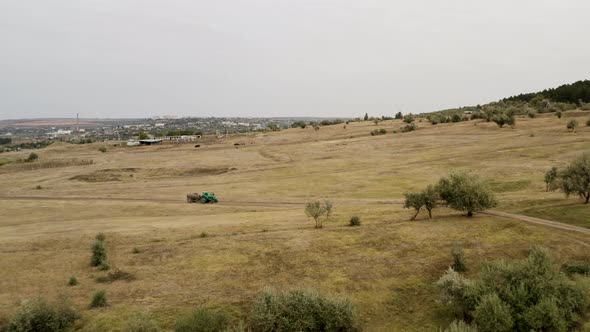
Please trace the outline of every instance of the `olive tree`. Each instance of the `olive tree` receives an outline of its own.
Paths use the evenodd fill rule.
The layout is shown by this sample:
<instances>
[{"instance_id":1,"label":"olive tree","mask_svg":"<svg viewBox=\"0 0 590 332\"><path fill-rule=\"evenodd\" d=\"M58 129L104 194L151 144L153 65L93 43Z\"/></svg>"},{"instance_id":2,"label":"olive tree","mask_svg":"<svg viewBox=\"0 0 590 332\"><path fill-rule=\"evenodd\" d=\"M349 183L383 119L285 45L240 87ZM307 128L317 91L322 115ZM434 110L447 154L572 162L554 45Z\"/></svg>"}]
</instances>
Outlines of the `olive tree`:
<instances>
[{"instance_id":1,"label":"olive tree","mask_svg":"<svg viewBox=\"0 0 590 332\"><path fill-rule=\"evenodd\" d=\"M563 191L568 197L573 194L584 198L587 205L590 200L590 154L586 153L573 160L560 175L561 180L560 182L560 186Z\"/></svg>"},{"instance_id":2,"label":"olive tree","mask_svg":"<svg viewBox=\"0 0 590 332\"><path fill-rule=\"evenodd\" d=\"M558 177L557 168L554 166L546 172L544 180L546 184L546 190L547 192L555 190L556 186L555 181L556 181Z\"/></svg>"},{"instance_id":3,"label":"olive tree","mask_svg":"<svg viewBox=\"0 0 590 332\"><path fill-rule=\"evenodd\" d=\"M437 206L438 194L433 185L429 185L426 189L420 192L416 193L404 193L405 199L404 208L413 208L416 210L416 214L410 220L415 220L419 213L422 207L426 208L429 214L429 218L432 218L432 210Z\"/></svg>"},{"instance_id":4,"label":"olive tree","mask_svg":"<svg viewBox=\"0 0 590 332\"><path fill-rule=\"evenodd\" d=\"M496 207L497 203L494 193L489 189L488 185L477 176L473 174L463 173L453 173L446 177L441 178L436 186L436 190L444 201L453 209L467 212L467 216L471 217L473 212L482 211L488 208Z\"/></svg>"},{"instance_id":5,"label":"olive tree","mask_svg":"<svg viewBox=\"0 0 590 332\"><path fill-rule=\"evenodd\" d=\"M305 208L305 212L307 216L313 218L315 222L315 228L323 228L323 219L324 215L326 220L330 217L332 213L332 209L333 205L331 201L327 200L322 203L319 201L315 201L306 203Z\"/></svg>"}]
</instances>

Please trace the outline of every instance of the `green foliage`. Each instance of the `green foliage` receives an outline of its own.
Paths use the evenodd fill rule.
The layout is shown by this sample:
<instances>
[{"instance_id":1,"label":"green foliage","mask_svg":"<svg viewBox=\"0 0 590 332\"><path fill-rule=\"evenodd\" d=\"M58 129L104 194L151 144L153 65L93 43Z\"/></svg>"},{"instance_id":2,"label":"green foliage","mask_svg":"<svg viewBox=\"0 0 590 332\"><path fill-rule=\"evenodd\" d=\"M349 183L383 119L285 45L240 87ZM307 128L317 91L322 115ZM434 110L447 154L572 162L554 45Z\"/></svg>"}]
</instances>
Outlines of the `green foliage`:
<instances>
[{"instance_id":1,"label":"green foliage","mask_svg":"<svg viewBox=\"0 0 590 332\"><path fill-rule=\"evenodd\" d=\"M578 274L583 275L590 276L590 262L586 261L575 261L577 262L572 262L562 265L562 269L565 273L569 275Z\"/></svg>"},{"instance_id":2,"label":"green foliage","mask_svg":"<svg viewBox=\"0 0 590 332\"><path fill-rule=\"evenodd\" d=\"M503 113L498 113L492 116L492 121L495 122L501 129L504 125L508 125L512 127L515 125L515 119L514 115L508 112L501 112Z\"/></svg>"},{"instance_id":3,"label":"green foliage","mask_svg":"<svg viewBox=\"0 0 590 332\"><path fill-rule=\"evenodd\" d=\"M562 116L562 112L561 111L557 111L555 114L555 116L559 118L560 120Z\"/></svg>"},{"instance_id":4,"label":"green foliage","mask_svg":"<svg viewBox=\"0 0 590 332\"><path fill-rule=\"evenodd\" d=\"M148 314L144 312L140 312L133 316L128 320L124 329L125 332L157 332L161 331L158 325Z\"/></svg>"},{"instance_id":5,"label":"green foliage","mask_svg":"<svg viewBox=\"0 0 590 332\"><path fill-rule=\"evenodd\" d=\"M403 132L408 132L415 131L417 128L415 124L413 123L412 123L400 128L400 130L403 134Z\"/></svg>"},{"instance_id":6,"label":"green foliage","mask_svg":"<svg viewBox=\"0 0 590 332\"><path fill-rule=\"evenodd\" d=\"M480 332L508 332L513 330L514 322L509 305L502 301L496 293L491 293L483 296L479 301L474 313L474 321L477 325Z\"/></svg>"},{"instance_id":7,"label":"green foliage","mask_svg":"<svg viewBox=\"0 0 590 332\"><path fill-rule=\"evenodd\" d=\"M473 325L470 325L461 320L455 320L442 332L478 332L477 326Z\"/></svg>"},{"instance_id":8,"label":"green foliage","mask_svg":"<svg viewBox=\"0 0 590 332\"><path fill-rule=\"evenodd\" d=\"M69 278L68 285L73 286L74 286L78 285L78 281L76 277L74 276L72 276Z\"/></svg>"},{"instance_id":9,"label":"green foliage","mask_svg":"<svg viewBox=\"0 0 590 332\"><path fill-rule=\"evenodd\" d=\"M405 115L403 119L404 122L408 124L413 123L415 121L414 117L411 113L406 115Z\"/></svg>"},{"instance_id":10,"label":"green foliage","mask_svg":"<svg viewBox=\"0 0 590 332\"><path fill-rule=\"evenodd\" d=\"M573 282L554 265L548 253L543 248L533 247L527 258L510 262L502 260L485 264L476 281L468 281L450 268L436 283L442 291L442 300L459 308L467 318L472 318L480 331L566 331L571 329L590 306L590 293L586 281Z\"/></svg>"},{"instance_id":11,"label":"green foliage","mask_svg":"<svg viewBox=\"0 0 590 332\"><path fill-rule=\"evenodd\" d=\"M180 318L176 321L174 329L177 332L221 332L226 330L229 324L229 319L227 315L220 311L212 310L204 307L200 307L191 313Z\"/></svg>"},{"instance_id":12,"label":"green foliage","mask_svg":"<svg viewBox=\"0 0 590 332\"><path fill-rule=\"evenodd\" d=\"M148 137L148 134L142 131L141 130L138 134L138 138L142 140L144 139L148 139L149 135Z\"/></svg>"},{"instance_id":13,"label":"green foliage","mask_svg":"<svg viewBox=\"0 0 590 332\"><path fill-rule=\"evenodd\" d=\"M298 127L302 129L305 129L307 126L306 122L302 121L297 121L292 124L291 125L292 128L296 128Z\"/></svg>"},{"instance_id":14,"label":"green foliage","mask_svg":"<svg viewBox=\"0 0 590 332\"><path fill-rule=\"evenodd\" d=\"M546 184L546 192L553 191L558 188L557 187L556 181L558 177L558 174L557 169L554 165L552 168L548 170L545 174L544 181Z\"/></svg>"},{"instance_id":15,"label":"green foliage","mask_svg":"<svg viewBox=\"0 0 590 332\"><path fill-rule=\"evenodd\" d=\"M461 244L457 242L455 242L452 247L451 254L453 258L453 264L452 266L453 270L460 272L466 271L467 269L463 260L464 254L463 249Z\"/></svg>"},{"instance_id":16,"label":"green foliage","mask_svg":"<svg viewBox=\"0 0 590 332\"><path fill-rule=\"evenodd\" d=\"M12 142L12 138L6 137L0 137L0 145L4 145L9 144Z\"/></svg>"},{"instance_id":17,"label":"green foliage","mask_svg":"<svg viewBox=\"0 0 590 332\"><path fill-rule=\"evenodd\" d=\"M357 322L354 307L348 299L342 298L330 298L311 290L293 290L286 292L278 292L271 290L264 290L256 297L249 316L250 328L254 331L264 332L277 331L358 331Z\"/></svg>"},{"instance_id":18,"label":"green foliage","mask_svg":"<svg viewBox=\"0 0 590 332\"><path fill-rule=\"evenodd\" d=\"M143 252L143 250L141 248L135 247L132 249L132 253L135 254L139 254Z\"/></svg>"},{"instance_id":19,"label":"green foliage","mask_svg":"<svg viewBox=\"0 0 590 332\"><path fill-rule=\"evenodd\" d=\"M504 99L504 101L519 101L532 102L534 99L539 100L546 98L556 102L573 104L583 102L590 102L590 80L584 80L569 84L565 84L558 87L544 90L540 92L524 94Z\"/></svg>"},{"instance_id":20,"label":"green foliage","mask_svg":"<svg viewBox=\"0 0 590 332\"><path fill-rule=\"evenodd\" d=\"M106 239L106 235L104 233L100 232L96 234L95 239L98 241L105 241Z\"/></svg>"},{"instance_id":21,"label":"green foliage","mask_svg":"<svg viewBox=\"0 0 590 332\"><path fill-rule=\"evenodd\" d=\"M446 177L441 178L436 186L436 190L444 201L453 209L461 211L466 211L468 216L472 216L474 212L485 210L485 209L495 207L497 204L494 193L489 189L487 184L474 174L462 173L453 173Z\"/></svg>"},{"instance_id":22,"label":"green foliage","mask_svg":"<svg viewBox=\"0 0 590 332\"><path fill-rule=\"evenodd\" d=\"M374 136L386 134L386 130L382 128L383 129L377 129L370 132L371 136Z\"/></svg>"},{"instance_id":23,"label":"green foliage","mask_svg":"<svg viewBox=\"0 0 590 332\"><path fill-rule=\"evenodd\" d=\"M536 117L538 112L533 108L531 108L527 110L527 113L526 113L529 118L534 118Z\"/></svg>"},{"instance_id":24,"label":"green foliage","mask_svg":"<svg viewBox=\"0 0 590 332\"><path fill-rule=\"evenodd\" d=\"M333 205L332 205L331 201L327 200L322 203L319 201L315 201L306 203L305 208L305 212L307 216L313 218L315 222L315 228L323 228L323 221L322 217L326 216L325 217L325 221L329 218L332 212Z\"/></svg>"},{"instance_id":25,"label":"green foliage","mask_svg":"<svg viewBox=\"0 0 590 332\"><path fill-rule=\"evenodd\" d=\"M403 119L403 115L402 112L397 112L395 115L395 119Z\"/></svg>"},{"instance_id":26,"label":"green foliage","mask_svg":"<svg viewBox=\"0 0 590 332\"><path fill-rule=\"evenodd\" d=\"M105 242L98 239L97 239L93 245L91 249L92 251L91 262L91 266L98 267L105 266L107 263L107 251Z\"/></svg>"},{"instance_id":27,"label":"green foliage","mask_svg":"<svg viewBox=\"0 0 590 332\"><path fill-rule=\"evenodd\" d=\"M33 153L30 153L28 157L23 161L27 162L32 162L38 159L39 157L39 155L35 153L31 152Z\"/></svg>"},{"instance_id":28,"label":"green foliage","mask_svg":"<svg viewBox=\"0 0 590 332\"><path fill-rule=\"evenodd\" d=\"M361 224L361 218L358 216L352 216L349 221L349 225L352 226L360 226Z\"/></svg>"},{"instance_id":29,"label":"green foliage","mask_svg":"<svg viewBox=\"0 0 590 332\"><path fill-rule=\"evenodd\" d=\"M99 148L98 151L103 152L101 153L106 153L107 151L107 147L105 146L103 146Z\"/></svg>"},{"instance_id":30,"label":"green foliage","mask_svg":"<svg viewBox=\"0 0 590 332\"><path fill-rule=\"evenodd\" d=\"M106 292L105 290L100 290L96 292L95 292L92 299L90 306L90 308L94 308L105 307L108 305L107 299Z\"/></svg>"},{"instance_id":31,"label":"green foliage","mask_svg":"<svg viewBox=\"0 0 590 332\"><path fill-rule=\"evenodd\" d=\"M429 218L432 218L432 210L437 206L437 202L439 195L434 186L429 185L426 189L420 192L416 193L404 193L405 199L404 208L413 208L416 210L416 214L410 220L415 220L420 211L422 207L426 208L429 214Z\"/></svg>"},{"instance_id":32,"label":"green foliage","mask_svg":"<svg viewBox=\"0 0 590 332\"><path fill-rule=\"evenodd\" d=\"M70 302L63 298L60 299L53 304L49 304L42 298L25 302L9 321L7 332L28 332L32 331L39 332L51 332L64 331L74 323L79 317L79 315Z\"/></svg>"},{"instance_id":33,"label":"green foliage","mask_svg":"<svg viewBox=\"0 0 590 332\"><path fill-rule=\"evenodd\" d=\"M579 124L577 120L575 119L570 119L566 125L567 129L570 130L575 131L575 128L578 127Z\"/></svg>"},{"instance_id":34,"label":"green foliage","mask_svg":"<svg viewBox=\"0 0 590 332\"><path fill-rule=\"evenodd\" d=\"M572 161L560 175L561 180L560 182L560 186L563 192L568 196L573 194L585 199L586 205L590 199L590 153L585 153Z\"/></svg>"},{"instance_id":35,"label":"green foliage","mask_svg":"<svg viewBox=\"0 0 590 332\"><path fill-rule=\"evenodd\" d=\"M456 113L454 113L451 117L451 122L455 123L463 121L463 120L460 114Z\"/></svg>"}]
</instances>

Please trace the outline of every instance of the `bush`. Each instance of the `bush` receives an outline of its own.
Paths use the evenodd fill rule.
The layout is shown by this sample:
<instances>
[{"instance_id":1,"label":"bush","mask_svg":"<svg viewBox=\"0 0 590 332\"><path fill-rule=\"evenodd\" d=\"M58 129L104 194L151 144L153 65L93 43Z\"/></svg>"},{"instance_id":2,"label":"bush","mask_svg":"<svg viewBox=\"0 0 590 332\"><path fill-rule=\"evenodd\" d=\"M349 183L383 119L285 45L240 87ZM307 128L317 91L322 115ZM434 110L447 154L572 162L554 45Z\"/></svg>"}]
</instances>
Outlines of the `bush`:
<instances>
[{"instance_id":1,"label":"bush","mask_svg":"<svg viewBox=\"0 0 590 332\"><path fill-rule=\"evenodd\" d=\"M578 262L573 262L562 265L562 269L566 274L570 275L575 274L579 274L583 275L590 276L590 262L585 262L582 261Z\"/></svg>"},{"instance_id":2,"label":"bush","mask_svg":"<svg viewBox=\"0 0 590 332\"><path fill-rule=\"evenodd\" d=\"M305 208L305 212L307 216L313 218L315 222L315 228L323 228L323 221L322 217L325 216L325 221L329 218L332 212L332 205L331 201L327 200L323 204L318 201L310 202L306 203Z\"/></svg>"},{"instance_id":3,"label":"bush","mask_svg":"<svg viewBox=\"0 0 590 332\"><path fill-rule=\"evenodd\" d=\"M555 116L557 116L560 120L562 116L562 112L561 111L557 111L555 114Z\"/></svg>"},{"instance_id":4,"label":"bush","mask_svg":"<svg viewBox=\"0 0 590 332\"><path fill-rule=\"evenodd\" d=\"M410 114L412 113L408 114L403 117L403 121L408 124L413 123L415 120L412 114Z\"/></svg>"},{"instance_id":5,"label":"bush","mask_svg":"<svg viewBox=\"0 0 590 332\"><path fill-rule=\"evenodd\" d=\"M72 276L69 278L68 285L73 286L77 285L78 283L77 278L74 276Z\"/></svg>"},{"instance_id":6,"label":"bush","mask_svg":"<svg viewBox=\"0 0 590 332\"><path fill-rule=\"evenodd\" d=\"M454 113L451 117L451 122L455 123L463 121L462 120L462 118L460 114L456 113Z\"/></svg>"},{"instance_id":7,"label":"bush","mask_svg":"<svg viewBox=\"0 0 590 332\"><path fill-rule=\"evenodd\" d=\"M501 300L496 293L491 293L493 294L484 295L475 309L474 317L474 321L477 325L480 332L506 332L513 331L514 321L510 311L510 306Z\"/></svg>"},{"instance_id":8,"label":"bush","mask_svg":"<svg viewBox=\"0 0 590 332\"><path fill-rule=\"evenodd\" d=\"M44 188L40 185L38 185L34 188L38 190L40 190Z\"/></svg>"},{"instance_id":9,"label":"bush","mask_svg":"<svg viewBox=\"0 0 590 332\"><path fill-rule=\"evenodd\" d=\"M527 112L527 116L530 118L535 118L537 115L537 111L534 109L529 109Z\"/></svg>"},{"instance_id":10,"label":"bush","mask_svg":"<svg viewBox=\"0 0 590 332\"><path fill-rule=\"evenodd\" d=\"M107 264L107 255L106 246L105 242L97 239L93 245L92 247L91 266L97 267L106 266Z\"/></svg>"},{"instance_id":11,"label":"bush","mask_svg":"<svg viewBox=\"0 0 590 332\"><path fill-rule=\"evenodd\" d=\"M38 299L25 302L9 321L7 332L15 332L38 331L43 332L64 331L78 319L79 315L67 300L63 299L58 300L55 304L48 304L43 298Z\"/></svg>"},{"instance_id":12,"label":"bush","mask_svg":"<svg viewBox=\"0 0 590 332\"><path fill-rule=\"evenodd\" d=\"M352 216L349 221L349 225L352 226L359 226L361 225L361 221L360 217L356 216Z\"/></svg>"},{"instance_id":13,"label":"bush","mask_svg":"<svg viewBox=\"0 0 590 332\"><path fill-rule=\"evenodd\" d=\"M127 321L124 331L129 332L159 332L160 330L159 326L151 318L147 313L142 312L136 314Z\"/></svg>"},{"instance_id":14,"label":"bush","mask_svg":"<svg viewBox=\"0 0 590 332\"><path fill-rule=\"evenodd\" d=\"M511 330L526 331L565 331L571 329L590 306L590 295L586 286L571 280L554 265L549 255L544 249L536 247L531 249L527 258L510 262L502 260L486 264L481 270L479 278L475 281L466 280L451 268L436 283L442 289L443 300L462 309L463 314L474 321L480 331L507 331Z\"/></svg>"},{"instance_id":15,"label":"bush","mask_svg":"<svg viewBox=\"0 0 590 332\"><path fill-rule=\"evenodd\" d=\"M570 130L575 131L575 128L578 127L579 124L577 120L575 119L570 119L566 125L567 129Z\"/></svg>"},{"instance_id":16,"label":"bush","mask_svg":"<svg viewBox=\"0 0 590 332\"><path fill-rule=\"evenodd\" d=\"M472 326L468 324L461 320L455 320L442 332L478 332L477 326Z\"/></svg>"},{"instance_id":17,"label":"bush","mask_svg":"<svg viewBox=\"0 0 590 332\"><path fill-rule=\"evenodd\" d=\"M376 129L370 132L371 136L374 136L386 134L387 131L384 129Z\"/></svg>"},{"instance_id":18,"label":"bush","mask_svg":"<svg viewBox=\"0 0 590 332\"><path fill-rule=\"evenodd\" d=\"M354 308L349 299L326 297L312 290L293 290L286 292L278 292L267 289L258 294L254 302L249 316L250 328L254 331L266 332L275 331L359 331Z\"/></svg>"},{"instance_id":19,"label":"bush","mask_svg":"<svg viewBox=\"0 0 590 332\"><path fill-rule=\"evenodd\" d=\"M30 153L28 157L23 161L27 162L32 162L38 159L39 158L38 154L31 152L33 153Z\"/></svg>"},{"instance_id":20,"label":"bush","mask_svg":"<svg viewBox=\"0 0 590 332\"><path fill-rule=\"evenodd\" d=\"M174 328L176 332L216 332L225 331L228 326L229 319L225 313L208 309L204 307L201 307L190 314L182 317L177 320Z\"/></svg>"},{"instance_id":21,"label":"bush","mask_svg":"<svg viewBox=\"0 0 590 332\"><path fill-rule=\"evenodd\" d=\"M95 236L95 239L98 241L105 241L106 239L106 235L104 233L100 232Z\"/></svg>"},{"instance_id":22,"label":"bush","mask_svg":"<svg viewBox=\"0 0 590 332\"><path fill-rule=\"evenodd\" d=\"M104 307L108 305L107 300L106 291L104 290L100 290L96 292L95 292L92 299L90 307L93 308Z\"/></svg>"},{"instance_id":23,"label":"bush","mask_svg":"<svg viewBox=\"0 0 590 332\"><path fill-rule=\"evenodd\" d=\"M403 134L403 132L408 132L415 131L417 127L416 126L414 123L412 123L400 128L400 130Z\"/></svg>"},{"instance_id":24,"label":"bush","mask_svg":"<svg viewBox=\"0 0 590 332\"><path fill-rule=\"evenodd\" d=\"M453 258L453 263L452 267L455 271L462 272L467 270L467 269L463 261L463 255L464 257L463 249L460 243L456 242L455 242L451 251L451 254Z\"/></svg>"},{"instance_id":25,"label":"bush","mask_svg":"<svg viewBox=\"0 0 590 332\"><path fill-rule=\"evenodd\" d=\"M143 252L143 250L139 248L135 247L132 249L132 253L134 254L138 254Z\"/></svg>"}]
</instances>

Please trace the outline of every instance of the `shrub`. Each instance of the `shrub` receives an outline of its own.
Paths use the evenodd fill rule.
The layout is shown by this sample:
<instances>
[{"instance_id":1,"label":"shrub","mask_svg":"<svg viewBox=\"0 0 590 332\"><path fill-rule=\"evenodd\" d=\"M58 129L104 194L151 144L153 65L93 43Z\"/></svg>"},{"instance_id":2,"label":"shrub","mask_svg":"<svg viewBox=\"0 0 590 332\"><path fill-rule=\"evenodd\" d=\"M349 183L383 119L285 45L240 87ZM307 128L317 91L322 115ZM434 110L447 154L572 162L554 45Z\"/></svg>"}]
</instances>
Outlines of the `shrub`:
<instances>
[{"instance_id":1,"label":"shrub","mask_svg":"<svg viewBox=\"0 0 590 332\"><path fill-rule=\"evenodd\" d=\"M568 196L573 194L585 199L586 205L590 200L590 153L586 153L573 160L560 175L561 180L560 185L564 193Z\"/></svg>"},{"instance_id":2,"label":"shrub","mask_svg":"<svg viewBox=\"0 0 590 332\"><path fill-rule=\"evenodd\" d=\"M558 174L557 169L554 165L552 168L548 170L545 174L544 181L546 184L546 192L552 191L556 189L557 187L556 181L558 177Z\"/></svg>"},{"instance_id":3,"label":"shrub","mask_svg":"<svg viewBox=\"0 0 590 332\"><path fill-rule=\"evenodd\" d=\"M113 283L111 282L122 280L127 282L135 280L136 278L134 274L118 269L114 269L111 273L110 271L106 276L101 276L96 278L96 281L100 283Z\"/></svg>"},{"instance_id":4,"label":"shrub","mask_svg":"<svg viewBox=\"0 0 590 332\"><path fill-rule=\"evenodd\" d=\"M55 331L64 331L78 319L79 315L75 309L71 306L70 302L62 298L53 304L49 304L43 298L38 299L25 302L9 321L7 332L44 331L52 332Z\"/></svg>"},{"instance_id":5,"label":"shrub","mask_svg":"<svg viewBox=\"0 0 590 332\"><path fill-rule=\"evenodd\" d=\"M579 124L577 120L575 119L570 119L566 125L567 129L570 130L575 131L575 128L578 127Z\"/></svg>"},{"instance_id":6,"label":"shrub","mask_svg":"<svg viewBox=\"0 0 590 332\"><path fill-rule=\"evenodd\" d=\"M478 332L477 326L473 326L468 324L461 320L455 320L442 332Z\"/></svg>"},{"instance_id":7,"label":"shrub","mask_svg":"<svg viewBox=\"0 0 590 332\"><path fill-rule=\"evenodd\" d=\"M408 132L415 131L417 127L416 126L414 123L412 123L400 128L400 130L403 134L403 132Z\"/></svg>"},{"instance_id":8,"label":"shrub","mask_svg":"<svg viewBox=\"0 0 590 332\"><path fill-rule=\"evenodd\" d=\"M210 235L206 232L202 232L199 236L201 238L205 238L209 236Z\"/></svg>"},{"instance_id":9,"label":"shrub","mask_svg":"<svg viewBox=\"0 0 590 332\"><path fill-rule=\"evenodd\" d=\"M107 255L106 246L105 242L97 239L93 245L92 247L91 266L98 267L102 266L107 265Z\"/></svg>"},{"instance_id":10,"label":"shrub","mask_svg":"<svg viewBox=\"0 0 590 332\"><path fill-rule=\"evenodd\" d=\"M77 285L78 283L77 278L74 276L72 276L69 278L68 285L73 286Z\"/></svg>"},{"instance_id":11,"label":"shrub","mask_svg":"<svg viewBox=\"0 0 590 332\"><path fill-rule=\"evenodd\" d=\"M562 116L562 112L561 111L557 111L555 114L555 116L557 116L560 120Z\"/></svg>"},{"instance_id":12,"label":"shrub","mask_svg":"<svg viewBox=\"0 0 590 332\"><path fill-rule=\"evenodd\" d=\"M40 190L44 188L40 185L38 185L34 188L38 190Z\"/></svg>"},{"instance_id":13,"label":"shrub","mask_svg":"<svg viewBox=\"0 0 590 332\"><path fill-rule=\"evenodd\" d=\"M31 153L30 153L28 157L23 161L28 162L32 162L38 159L39 158L38 154L37 154L33 152Z\"/></svg>"},{"instance_id":14,"label":"shrub","mask_svg":"<svg viewBox=\"0 0 590 332\"><path fill-rule=\"evenodd\" d=\"M478 330L482 332L505 332L512 331L514 325L514 321L510 311L510 306L503 302L496 293L490 293L492 294L484 295L475 309L474 316L474 322L478 325Z\"/></svg>"},{"instance_id":15,"label":"shrub","mask_svg":"<svg viewBox=\"0 0 590 332\"><path fill-rule=\"evenodd\" d=\"M105 241L106 239L106 235L104 233L100 232L95 236L95 239L98 241Z\"/></svg>"},{"instance_id":16,"label":"shrub","mask_svg":"<svg viewBox=\"0 0 590 332\"><path fill-rule=\"evenodd\" d=\"M453 173L447 178L440 179L436 189L442 199L453 209L461 211L466 211L468 216L472 216L474 212L497 206L497 202L493 193L484 182L475 175L464 173Z\"/></svg>"},{"instance_id":17,"label":"shrub","mask_svg":"<svg viewBox=\"0 0 590 332\"><path fill-rule=\"evenodd\" d=\"M311 290L293 290L286 292L278 292L267 289L258 294L254 302L249 316L250 328L254 331L266 332L275 331L354 331L358 330L354 307L348 299L327 297Z\"/></svg>"},{"instance_id":18,"label":"shrub","mask_svg":"<svg viewBox=\"0 0 590 332\"><path fill-rule=\"evenodd\" d=\"M451 122L455 123L460 122L462 121L462 117L458 113L454 113L451 117Z\"/></svg>"},{"instance_id":19,"label":"shrub","mask_svg":"<svg viewBox=\"0 0 590 332\"><path fill-rule=\"evenodd\" d=\"M103 153L106 153L107 151L107 150L106 146L102 146L104 147L100 147L98 150Z\"/></svg>"},{"instance_id":20,"label":"shrub","mask_svg":"<svg viewBox=\"0 0 590 332\"><path fill-rule=\"evenodd\" d=\"M581 261L579 262L573 262L565 264L562 266L562 270L569 275L576 274L578 274L590 276L590 262L585 262Z\"/></svg>"},{"instance_id":21,"label":"shrub","mask_svg":"<svg viewBox=\"0 0 590 332\"><path fill-rule=\"evenodd\" d=\"M100 290L96 292L95 292L92 299L90 307L93 308L104 307L108 305L107 300L106 291L104 290Z\"/></svg>"},{"instance_id":22,"label":"shrub","mask_svg":"<svg viewBox=\"0 0 590 332\"><path fill-rule=\"evenodd\" d=\"M100 271L108 271L110 269L110 265L106 262L103 263L96 268Z\"/></svg>"},{"instance_id":23,"label":"shrub","mask_svg":"<svg viewBox=\"0 0 590 332\"><path fill-rule=\"evenodd\" d=\"M137 247L135 247L132 249L132 253L134 254L138 254L143 252L143 250Z\"/></svg>"},{"instance_id":24,"label":"shrub","mask_svg":"<svg viewBox=\"0 0 590 332\"><path fill-rule=\"evenodd\" d=\"M530 118L535 118L537 115L537 111L534 109L529 109L527 112L527 116Z\"/></svg>"},{"instance_id":25,"label":"shrub","mask_svg":"<svg viewBox=\"0 0 590 332\"><path fill-rule=\"evenodd\" d=\"M588 290L584 285L571 280L554 265L548 253L543 248L533 247L527 258L510 262L501 260L484 265L476 282L467 280L450 268L436 283L441 288L444 302L453 304L462 309L463 314L474 321L480 331L508 331L514 329L520 331L565 331L571 329L590 306L590 296Z\"/></svg>"},{"instance_id":26,"label":"shrub","mask_svg":"<svg viewBox=\"0 0 590 332\"><path fill-rule=\"evenodd\" d=\"M152 320L148 314L144 312L140 312L131 317L127 322L124 331L129 332L159 332L160 329L156 322Z\"/></svg>"},{"instance_id":27,"label":"shrub","mask_svg":"<svg viewBox=\"0 0 590 332\"><path fill-rule=\"evenodd\" d=\"M455 242L451 251L451 254L453 258L453 263L452 267L455 271L462 272L467 270L467 269L463 261L463 255L464 257L463 249L461 244L457 242Z\"/></svg>"},{"instance_id":28,"label":"shrub","mask_svg":"<svg viewBox=\"0 0 590 332\"><path fill-rule=\"evenodd\" d=\"M374 136L386 134L386 130L384 129L376 129L370 132L371 136Z\"/></svg>"},{"instance_id":29,"label":"shrub","mask_svg":"<svg viewBox=\"0 0 590 332\"><path fill-rule=\"evenodd\" d=\"M349 223L350 226L359 226L361 225L361 221L360 217L359 217L355 215L350 218Z\"/></svg>"},{"instance_id":30,"label":"shrub","mask_svg":"<svg viewBox=\"0 0 590 332\"><path fill-rule=\"evenodd\" d=\"M412 114L410 114L412 113L408 114L403 117L403 121L408 124L409 124L415 121L415 120Z\"/></svg>"},{"instance_id":31,"label":"shrub","mask_svg":"<svg viewBox=\"0 0 590 332\"><path fill-rule=\"evenodd\" d=\"M175 332L216 332L225 331L228 326L229 319L226 314L220 311L211 310L204 307L201 307L189 314L178 319L175 324Z\"/></svg>"}]
</instances>

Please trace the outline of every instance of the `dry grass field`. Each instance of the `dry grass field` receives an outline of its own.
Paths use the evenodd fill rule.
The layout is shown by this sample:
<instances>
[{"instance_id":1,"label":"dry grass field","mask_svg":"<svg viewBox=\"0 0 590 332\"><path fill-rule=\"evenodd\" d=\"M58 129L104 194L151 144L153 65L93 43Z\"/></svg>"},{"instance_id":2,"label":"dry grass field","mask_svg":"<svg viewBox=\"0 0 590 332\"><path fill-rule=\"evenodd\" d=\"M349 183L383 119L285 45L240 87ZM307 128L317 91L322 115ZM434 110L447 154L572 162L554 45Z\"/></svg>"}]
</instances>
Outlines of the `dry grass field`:
<instances>
[{"instance_id":1,"label":"dry grass field","mask_svg":"<svg viewBox=\"0 0 590 332\"><path fill-rule=\"evenodd\" d=\"M427 121L417 122L418 131L399 134L400 121L364 122L323 127L317 132L310 128L235 137L196 148L192 144L143 147L108 147L106 154L97 150L105 144L75 145L57 143L38 151L37 167L17 162L31 151L0 153L0 209L0 318L16 311L21 301L41 295L50 299L66 294L83 313L77 328L87 331L120 330L130 316L139 311L149 311L164 329L171 329L177 316L203 304L228 311L237 319L245 317L254 294L267 286L283 289L306 286L328 294L349 296L356 305L365 331L413 331L436 330L453 320L452 314L437 302L437 289L433 284L452 262L450 251L454 241L463 242L469 277L477 274L481 262L495 259L524 257L529 246L538 244L550 248L559 264L572 259L590 259L590 236L477 213L470 219L453 210L437 208L431 221L423 211L416 221L410 222L411 211L402 209L403 192L419 190L454 170L470 170L488 179L500 202L496 210L529 215L590 228L590 208L576 198L567 199L559 192L545 193L544 172L553 165L562 166L584 151L590 151L590 127L581 127L574 133L566 131L568 112L560 119L548 114L533 119L518 118L514 129L476 121L431 126ZM90 249L97 231L106 233L110 266L134 274L137 280L98 284L95 279L106 274L89 267ZM322 229L315 229L304 213L304 202L315 199L332 199L335 213ZM217 205L186 204L185 194L199 191L214 191L221 200ZM88 309L93 292L104 288L111 306L101 309ZM346 226L352 214L362 217L361 227ZM369 131L384 127L389 133L370 137ZM77 276L80 285L70 287L67 283L70 276ZM233 142L246 143L235 149Z\"/></svg>"}]
</instances>

